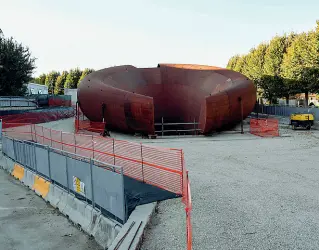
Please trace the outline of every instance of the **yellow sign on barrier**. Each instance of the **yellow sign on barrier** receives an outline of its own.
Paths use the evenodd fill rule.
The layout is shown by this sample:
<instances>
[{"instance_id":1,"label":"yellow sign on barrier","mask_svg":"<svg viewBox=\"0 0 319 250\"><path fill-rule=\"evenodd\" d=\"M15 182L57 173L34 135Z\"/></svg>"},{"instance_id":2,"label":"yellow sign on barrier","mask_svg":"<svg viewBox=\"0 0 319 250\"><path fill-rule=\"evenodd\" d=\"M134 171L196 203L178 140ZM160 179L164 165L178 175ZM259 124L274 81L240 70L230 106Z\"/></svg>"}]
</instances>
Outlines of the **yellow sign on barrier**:
<instances>
[{"instance_id":1,"label":"yellow sign on barrier","mask_svg":"<svg viewBox=\"0 0 319 250\"><path fill-rule=\"evenodd\" d=\"M73 187L74 191L75 191L80 194L84 196L85 196L85 184L82 182L81 181L78 177L73 176Z\"/></svg>"}]
</instances>

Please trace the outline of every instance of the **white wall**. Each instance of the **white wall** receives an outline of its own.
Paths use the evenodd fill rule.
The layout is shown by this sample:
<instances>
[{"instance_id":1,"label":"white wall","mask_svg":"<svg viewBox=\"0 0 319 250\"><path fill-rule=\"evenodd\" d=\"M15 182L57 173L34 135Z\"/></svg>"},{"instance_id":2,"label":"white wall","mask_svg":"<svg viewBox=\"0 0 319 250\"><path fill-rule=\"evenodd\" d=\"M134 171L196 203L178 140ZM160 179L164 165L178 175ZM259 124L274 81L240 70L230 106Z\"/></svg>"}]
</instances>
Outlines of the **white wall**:
<instances>
[{"instance_id":1,"label":"white wall","mask_svg":"<svg viewBox=\"0 0 319 250\"><path fill-rule=\"evenodd\" d=\"M71 101L72 105L76 105L77 99L77 89L66 89L65 87L64 91L64 95L71 95Z\"/></svg>"},{"instance_id":2,"label":"white wall","mask_svg":"<svg viewBox=\"0 0 319 250\"><path fill-rule=\"evenodd\" d=\"M27 86L27 93L30 94L48 94L48 88L47 86L34 83L28 83Z\"/></svg>"}]
</instances>

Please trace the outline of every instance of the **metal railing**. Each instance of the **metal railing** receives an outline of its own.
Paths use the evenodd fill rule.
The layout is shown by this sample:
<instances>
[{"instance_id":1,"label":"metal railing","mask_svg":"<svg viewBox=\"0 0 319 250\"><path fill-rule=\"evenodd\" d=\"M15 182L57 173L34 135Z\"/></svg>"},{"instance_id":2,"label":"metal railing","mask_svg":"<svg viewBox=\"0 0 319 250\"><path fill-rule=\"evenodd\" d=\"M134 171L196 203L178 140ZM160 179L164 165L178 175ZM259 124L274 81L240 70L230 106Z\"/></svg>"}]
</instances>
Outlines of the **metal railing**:
<instances>
[{"instance_id":1,"label":"metal railing","mask_svg":"<svg viewBox=\"0 0 319 250\"><path fill-rule=\"evenodd\" d=\"M0 97L0 108L8 108L27 107L37 107L37 104L36 99L32 98L18 97L13 96L9 96L7 97Z\"/></svg>"},{"instance_id":2,"label":"metal railing","mask_svg":"<svg viewBox=\"0 0 319 250\"><path fill-rule=\"evenodd\" d=\"M186 123L188 122L174 123L164 123L164 117L162 117L162 122L160 123L155 123L154 125L158 127L161 126L161 130L155 130L155 133L160 133L162 137L163 135L164 137L164 133L175 133L177 134L181 132L186 133L184 132L190 133L194 133L192 134L197 135L198 132L202 130L198 128L199 122L196 122L196 121L195 117L193 122ZM180 128L174 129L165 129L165 126L170 126L168 127L176 126L180 126L178 127L184 126L182 127L189 126L193 128L188 129L178 129Z\"/></svg>"},{"instance_id":3,"label":"metal railing","mask_svg":"<svg viewBox=\"0 0 319 250\"><path fill-rule=\"evenodd\" d=\"M271 115L278 116L284 116L288 117L292 114L297 113L310 113L314 115L315 119L315 120L319 120L319 109L317 108L308 108L296 107L286 106L268 105L255 105L254 111L253 112L255 113Z\"/></svg>"},{"instance_id":4,"label":"metal railing","mask_svg":"<svg viewBox=\"0 0 319 250\"><path fill-rule=\"evenodd\" d=\"M125 198L124 185L123 168L110 164L59 149L33 142L14 139L4 135L2 137L2 149L3 153L13 160L46 179L64 189L69 193L73 194L82 200L84 200L102 213L122 223L126 222L128 214Z\"/></svg>"}]
</instances>

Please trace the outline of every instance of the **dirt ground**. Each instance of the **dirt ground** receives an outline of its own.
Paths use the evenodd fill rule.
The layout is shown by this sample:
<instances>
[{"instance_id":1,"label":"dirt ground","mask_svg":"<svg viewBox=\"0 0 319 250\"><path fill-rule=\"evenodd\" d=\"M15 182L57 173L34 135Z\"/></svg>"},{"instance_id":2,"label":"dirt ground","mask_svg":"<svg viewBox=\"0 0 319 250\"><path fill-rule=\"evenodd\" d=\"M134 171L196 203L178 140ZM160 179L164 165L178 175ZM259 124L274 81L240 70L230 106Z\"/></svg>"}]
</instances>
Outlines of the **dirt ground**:
<instances>
[{"instance_id":1,"label":"dirt ground","mask_svg":"<svg viewBox=\"0 0 319 250\"><path fill-rule=\"evenodd\" d=\"M215 134L209 137L168 137L161 139L150 140L118 133L110 133L114 138L137 141L149 144L175 148L182 148L185 152L185 157L191 183L193 209L192 213L193 235L193 249L319 249L319 165L315 162L319 161L319 131L293 131L287 127L280 130L281 137L273 138L262 138L247 133L248 129L246 124L244 135L234 131ZM159 203L158 212L154 217L143 242L142 249L185 249L186 244L185 233L185 214L183 206L178 198ZM70 121L64 121L57 128L70 130Z\"/></svg>"}]
</instances>

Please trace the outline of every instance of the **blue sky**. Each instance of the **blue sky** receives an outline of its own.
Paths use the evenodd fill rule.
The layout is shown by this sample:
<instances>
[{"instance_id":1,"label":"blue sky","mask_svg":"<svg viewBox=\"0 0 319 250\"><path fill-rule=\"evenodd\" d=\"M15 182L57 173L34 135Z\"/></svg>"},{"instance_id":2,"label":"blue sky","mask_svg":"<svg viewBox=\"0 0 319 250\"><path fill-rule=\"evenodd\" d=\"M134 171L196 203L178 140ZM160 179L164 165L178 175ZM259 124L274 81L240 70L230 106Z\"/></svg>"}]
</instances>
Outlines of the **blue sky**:
<instances>
[{"instance_id":1,"label":"blue sky","mask_svg":"<svg viewBox=\"0 0 319 250\"><path fill-rule=\"evenodd\" d=\"M236 53L246 53L252 47L257 45L261 42L270 40L274 35L292 31L299 32L306 31L314 28L316 19L318 19L319 1L312 0L276 0L261 1L255 0L226 0L222 1L212 0L153 0L118 1L98 0L50 0L0 0L0 27L6 36L11 36L29 47L36 58L37 69L35 75L52 70L66 70L74 67L99 69L116 65L129 64L139 67L156 67L157 63L190 63L226 66L228 59Z\"/></svg>"}]
</instances>

